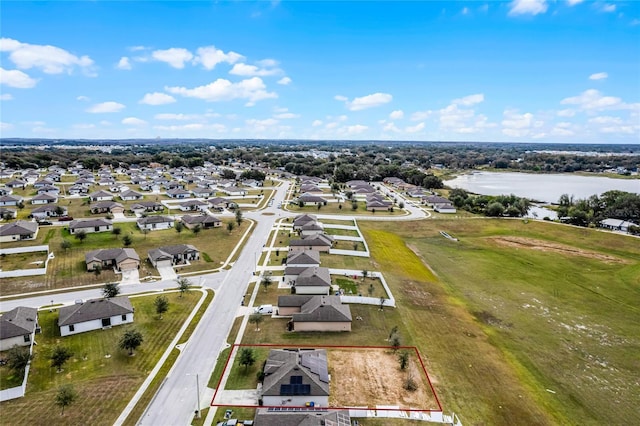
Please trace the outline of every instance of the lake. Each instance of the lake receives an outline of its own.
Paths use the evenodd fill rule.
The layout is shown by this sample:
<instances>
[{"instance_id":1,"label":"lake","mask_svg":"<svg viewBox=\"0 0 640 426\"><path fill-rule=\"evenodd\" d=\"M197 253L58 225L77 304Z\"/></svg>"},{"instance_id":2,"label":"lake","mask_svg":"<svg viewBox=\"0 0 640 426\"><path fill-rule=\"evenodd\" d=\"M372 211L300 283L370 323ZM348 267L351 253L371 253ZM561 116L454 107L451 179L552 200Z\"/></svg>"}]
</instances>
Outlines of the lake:
<instances>
[{"instance_id":1,"label":"lake","mask_svg":"<svg viewBox=\"0 0 640 426\"><path fill-rule=\"evenodd\" d=\"M640 179L616 179L604 177L584 176L565 174L540 174L497 172L475 172L471 174L459 176L452 180L445 181L445 185L454 188L461 188L474 193L486 195L506 195L513 194L533 200L549 203L557 203L562 194L574 195L574 199L583 199L595 194L599 195L610 190L617 190L640 193Z\"/></svg>"}]
</instances>

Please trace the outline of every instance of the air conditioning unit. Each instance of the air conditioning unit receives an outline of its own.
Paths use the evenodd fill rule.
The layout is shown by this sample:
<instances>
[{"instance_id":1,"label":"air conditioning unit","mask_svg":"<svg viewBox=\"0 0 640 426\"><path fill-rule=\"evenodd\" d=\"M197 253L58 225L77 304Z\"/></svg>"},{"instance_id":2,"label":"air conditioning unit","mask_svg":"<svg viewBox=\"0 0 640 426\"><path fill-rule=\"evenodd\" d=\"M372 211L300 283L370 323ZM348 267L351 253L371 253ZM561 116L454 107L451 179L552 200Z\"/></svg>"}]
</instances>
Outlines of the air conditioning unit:
<instances>
[{"instance_id":1,"label":"air conditioning unit","mask_svg":"<svg viewBox=\"0 0 640 426\"><path fill-rule=\"evenodd\" d=\"M112 328L112 326L106 326L102 327L102 330L107 330Z\"/></svg>"}]
</instances>

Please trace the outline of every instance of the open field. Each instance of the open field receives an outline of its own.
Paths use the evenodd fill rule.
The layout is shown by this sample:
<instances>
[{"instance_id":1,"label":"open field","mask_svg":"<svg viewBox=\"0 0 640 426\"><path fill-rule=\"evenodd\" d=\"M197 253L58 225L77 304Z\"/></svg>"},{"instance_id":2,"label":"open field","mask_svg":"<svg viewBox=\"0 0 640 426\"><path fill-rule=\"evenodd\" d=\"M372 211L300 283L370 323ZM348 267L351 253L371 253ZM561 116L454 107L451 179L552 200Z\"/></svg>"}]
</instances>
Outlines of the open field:
<instances>
[{"instance_id":1,"label":"open field","mask_svg":"<svg viewBox=\"0 0 640 426\"><path fill-rule=\"evenodd\" d=\"M40 251L38 252L31 252L0 255L0 270L4 271L19 270L24 269L39 268L43 267L48 255L47 251Z\"/></svg>"},{"instance_id":2,"label":"open field","mask_svg":"<svg viewBox=\"0 0 640 426\"><path fill-rule=\"evenodd\" d=\"M351 200L344 203L330 203L320 206L320 208L316 205L306 205L302 208L295 204L289 204L286 206L286 210L296 213L321 214L333 215L340 214L355 216L364 215L389 216L402 216L407 214L406 211L396 206L393 212L385 210L378 210L374 212L366 210L366 203L363 201L358 201L357 204L358 208L353 211Z\"/></svg>"},{"instance_id":3,"label":"open field","mask_svg":"<svg viewBox=\"0 0 640 426\"><path fill-rule=\"evenodd\" d=\"M445 410L458 412L464 424L631 424L636 422L640 396L637 390L637 373L640 369L640 323L629 319L640 316L640 246L637 239L588 229L519 220L440 220L399 223L362 223L361 227L379 270L383 271L398 303L398 313L423 357ZM438 233L441 229L458 238L459 242L447 240Z\"/></svg>"},{"instance_id":4,"label":"open field","mask_svg":"<svg viewBox=\"0 0 640 426\"><path fill-rule=\"evenodd\" d=\"M326 228L325 231L326 234L330 235L343 236L358 237L361 235L355 230L342 229L334 228Z\"/></svg>"},{"instance_id":5,"label":"open field","mask_svg":"<svg viewBox=\"0 0 640 426\"><path fill-rule=\"evenodd\" d=\"M380 279L369 277L363 279L360 277L354 279L345 276L331 275L332 284L337 285L344 290L344 295L359 295L371 297L388 297Z\"/></svg>"},{"instance_id":6,"label":"open field","mask_svg":"<svg viewBox=\"0 0 640 426\"><path fill-rule=\"evenodd\" d=\"M49 244L50 250L57 256L48 264L48 272L46 276L1 279L0 284L3 295L14 294L22 292L55 289L121 280L119 275L110 270L104 270L97 276L86 271L85 253L94 249L123 247L122 239L124 235L132 236L133 242L130 247L135 249L140 257L140 277L159 274L146 258L149 250L165 245L191 244L201 251L201 260L191 262L191 266L183 266L179 268L180 273L208 270L219 268L229 255L249 226L249 221L244 221L230 233L226 230L226 223L232 219L225 219L221 228L204 229L198 234L186 229L179 233L174 229L155 231L144 234L139 230L134 222L117 223L113 226L121 229L121 235L117 236L109 232L87 234L86 239L80 242L63 227L52 227L40 229L36 240L31 241L28 245ZM71 242L71 248L65 251L60 247L63 240ZM2 247L26 246L25 243L8 243Z\"/></svg>"},{"instance_id":7,"label":"open field","mask_svg":"<svg viewBox=\"0 0 640 426\"><path fill-rule=\"evenodd\" d=\"M154 366L200 297L200 292L187 292L182 298L176 293L166 294L170 303L169 311L165 313L162 320L157 319L153 303L155 295L131 299L135 312L135 324L116 327L108 330L99 330L61 338L56 324L58 312L40 311L39 318L43 333L35 337L38 345L34 347L34 354L25 397L1 403L2 424L13 425L32 424L36 425L77 424L111 425ZM72 383L79 395L79 399L60 416L59 408L54 406L54 399L57 388L66 383ZM129 328L135 328L143 334L144 341L132 358L118 348L119 337ZM57 373L50 365L48 357L56 345L67 347L75 354L64 366L62 373Z\"/></svg>"}]
</instances>

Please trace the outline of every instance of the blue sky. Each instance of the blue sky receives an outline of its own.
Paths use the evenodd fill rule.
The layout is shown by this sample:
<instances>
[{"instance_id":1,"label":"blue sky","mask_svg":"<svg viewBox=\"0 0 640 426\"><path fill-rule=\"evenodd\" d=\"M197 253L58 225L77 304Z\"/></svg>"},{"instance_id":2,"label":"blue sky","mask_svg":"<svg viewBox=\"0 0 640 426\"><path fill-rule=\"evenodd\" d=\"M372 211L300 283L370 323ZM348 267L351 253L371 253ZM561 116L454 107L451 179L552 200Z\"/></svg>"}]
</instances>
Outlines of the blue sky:
<instances>
[{"instance_id":1,"label":"blue sky","mask_svg":"<svg viewBox=\"0 0 640 426\"><path fill-rule=\"evenodd\" d=\"M1 137L86 138L237 138L425 140L596 143L640 143L640 1L517 0L500 2L413 1L407 2L209 1L185 2L66 2L3 1L0 5L0 99Z\"/></svg>"}]
</instances>

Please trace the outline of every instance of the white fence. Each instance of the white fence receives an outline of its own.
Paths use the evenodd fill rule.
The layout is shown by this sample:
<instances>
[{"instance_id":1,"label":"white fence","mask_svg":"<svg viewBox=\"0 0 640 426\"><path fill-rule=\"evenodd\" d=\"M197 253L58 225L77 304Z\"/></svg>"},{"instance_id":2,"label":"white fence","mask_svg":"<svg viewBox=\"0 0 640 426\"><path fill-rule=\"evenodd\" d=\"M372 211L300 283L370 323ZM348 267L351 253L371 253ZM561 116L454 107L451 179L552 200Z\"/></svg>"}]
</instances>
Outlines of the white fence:
<instances>
[{"instance_id":1,"label":"white fence","mask_svg":"<svg viewBox=\"0 0 640 426\"><path fill-rule=\"evenodd\" d=\"M31 362L29 362L25 369L23 381L21 385L16 387L5 389L0 391L0 402L6 401L19 398L24 396L26 391L27 380L30 368ZM29 350L30 355L33 356L33 351L34 337L32 340Z\"/></svg>"},{"instance_id":2,"label":"white fence","mask_svg":"<svg viewBox=\"0 0 640 426\"><path fill-rule=\"evenodd\" d=\"M337 255L355 256L358 257L370 257L370 255L368 251L347 250L339 249L330 249L328 254Z\"/></svg>"},{"instance_id":3,"label":"white fence","mask_svg":"<svg viewBox=\"0 0 640 426\"><path fill-rule=\"evenodd\" d=\"M387 295L387 299L384 299L383 305L386 306L396 307L395 299L382 273L380 272L368 272L368 276L371 277L379 278L383 287ZM381 304L380 298L357 296L341 296L341 301L344 303L365 304L376 305L380 306ZM344 269L330 269L330 274L335 275L363 277L363 271Z\"/></svg>"},{"instance_id":4,"label":"white fence","mask_svg":"<svg viewBox=\"0 0 640 426\"><path fill-rule=\"evenodd\" d=\"M44 251L48 253L43 267L6 271L0 271L0 278L20 277L41 275L45 275L46 273L49 260L53 258L53 253L49 253L49 245L42 245L38 246L18 247L14 248L0 249L0 255L4 255L26 253Z\"/></svg>"}]
</instances>

